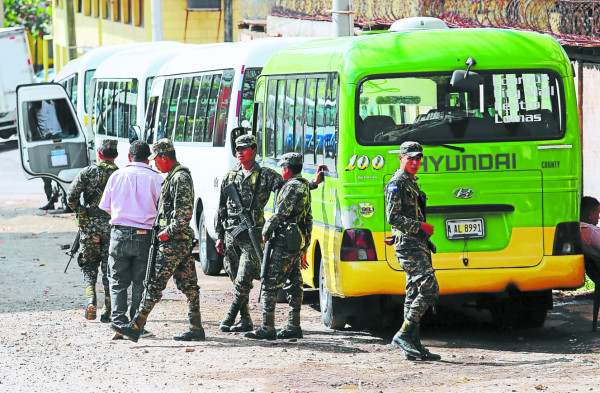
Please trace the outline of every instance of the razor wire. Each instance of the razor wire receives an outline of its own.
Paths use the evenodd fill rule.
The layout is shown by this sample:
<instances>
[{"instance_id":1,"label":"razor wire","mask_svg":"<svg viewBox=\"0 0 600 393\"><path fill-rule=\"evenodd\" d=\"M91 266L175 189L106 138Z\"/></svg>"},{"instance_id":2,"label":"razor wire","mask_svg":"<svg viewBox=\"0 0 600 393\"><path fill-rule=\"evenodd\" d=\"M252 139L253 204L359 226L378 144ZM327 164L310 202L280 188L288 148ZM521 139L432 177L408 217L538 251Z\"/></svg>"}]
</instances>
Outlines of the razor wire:
<instances>
[{"instance_id":1,"label":"razor wire","mask_svg":"<svg viewBox=\"0 0 600 393\"><path fill-rule=\"evenodd\" d=\"M501 0L495 1L473 0L425 0L419 1L359 0L351 2L355 25L365 30L385 28L398 19L417 16L428 16L440 18L452 27L491 27L527 30L550 34L561 41L577 45L600 45L600 0ZM274 16L316 20L331 20L332 0L243 0L255 8Z\"/></svg>"}]
</instances>

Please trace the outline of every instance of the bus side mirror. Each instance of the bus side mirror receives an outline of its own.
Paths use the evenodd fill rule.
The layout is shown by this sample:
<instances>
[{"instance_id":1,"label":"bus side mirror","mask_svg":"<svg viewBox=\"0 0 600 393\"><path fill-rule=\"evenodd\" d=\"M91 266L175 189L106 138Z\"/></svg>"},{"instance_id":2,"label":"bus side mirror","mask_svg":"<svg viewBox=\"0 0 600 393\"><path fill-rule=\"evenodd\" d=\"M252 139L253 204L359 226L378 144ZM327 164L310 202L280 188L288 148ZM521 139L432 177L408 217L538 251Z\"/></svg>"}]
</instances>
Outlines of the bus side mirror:
<instances>
[{"instance_id":1,"label":"bus side mirror","mask_svg":"<svg viewBox=\"0 0 600 393\"><path fill-rule=\"evenodd\" d=\"M140 139L141 131L141 129L139 125L133 125L129 127L128 131L129 137L128 136L129 142L130 143Z\"/></svg>"},{"instance_id":2,"label":"bus side mirror","mask_svg":"<svg viewBox=\"0 0 600 393\"><path fill-rule=\"evenodd\" d=\"M232 129L230 134L231 148L232 154L235 158L236 154L235 141L238 137L242 135L247 134L247 129L244 127L235 127L237 128Z\"/></svg>"},{"instance_id":3,"label":"bus side mirror","mask_svg":"<svg viewBox=\"0 0 600 393\"><path fill-rule=\"evenodd\" d=\"M452 75L450 83L454 91L467 92L474 92L479 91L480 79L480 75L472 71L459 70L455 70Z\"/></svg>"}]
</instances>

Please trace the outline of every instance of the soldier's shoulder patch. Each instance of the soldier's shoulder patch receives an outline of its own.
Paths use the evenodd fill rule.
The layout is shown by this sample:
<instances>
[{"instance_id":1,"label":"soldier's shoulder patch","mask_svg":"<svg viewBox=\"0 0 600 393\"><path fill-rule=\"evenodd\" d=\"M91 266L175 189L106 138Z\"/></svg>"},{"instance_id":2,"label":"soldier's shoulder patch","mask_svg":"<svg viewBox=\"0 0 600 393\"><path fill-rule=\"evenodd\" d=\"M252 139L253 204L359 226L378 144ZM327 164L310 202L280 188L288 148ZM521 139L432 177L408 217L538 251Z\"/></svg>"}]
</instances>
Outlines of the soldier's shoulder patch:
<instances>
[{"instance_id":1,"label":"soldier's shoulder patch","mask_svg":"<svg viewBox=\"0 0 600 393\"><path fill-rule=\"evenodd\" d=\"M387 187L387 191L389 192L393 192L398 191L398 185L396 184L389 184Z\"/></svg>"}]
</instances>

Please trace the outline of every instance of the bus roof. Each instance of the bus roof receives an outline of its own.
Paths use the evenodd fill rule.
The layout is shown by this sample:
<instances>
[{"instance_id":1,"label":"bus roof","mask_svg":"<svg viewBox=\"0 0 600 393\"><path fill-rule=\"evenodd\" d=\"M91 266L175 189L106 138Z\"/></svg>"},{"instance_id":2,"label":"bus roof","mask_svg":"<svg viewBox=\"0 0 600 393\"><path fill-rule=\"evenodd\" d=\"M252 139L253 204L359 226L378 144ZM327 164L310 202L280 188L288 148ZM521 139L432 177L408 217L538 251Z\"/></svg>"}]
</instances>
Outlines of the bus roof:
<instances>
[{"instance_id":1,"label":"bus roof","mask_svg":"<svg viewBox=\"0 0 600 393\"><path fill-rule=\"evenodd\" d=\"M107 79L138 78L146 76L155 76L164 63L176 54L182 51L190 49L198 45L190 44L185 44L177 42L171 42L170 45L162 45L160 50L156 50L156 46L145 46L121 51L109 57L99 65L94 75L94 79Z\"/></svg>"},{"instance_id":2,"label":"bus roof","mask_svg":"<svg viewBox=\"0 0 600 393\"><path fill-rule=\"evenodd\" d=\"M565 52L555 39L547 35L520 31L497 29L465 29L458 29L384 33L364 36L321 39L278 51L270 60L263 70L262 75L288 73L302 73L339 71L341 83L355 83L366 75L415 72L451 71L457 69L466 69L465 61L471 56L478 62L472 69L539 68L555 69L563 76L570 75L572 71Z\"/></svg>"},{"instance_id":3,"label":"bus roof","mask_svg":"<svg viewBox=\"0 0 600 393\"><path fill-rule=\"evenodd\" d=\"M175 42L163 41L157 42L140 42L116 45L98 47L91 50L76 59L72 60L63 67L60 70L56 75L55 82L58 82L65 79L78 72L95 69L106 59L116 53L126 50L146 46L161 47L165 45L171 45Z\"/></svg>"},{"instance_id":4,"label":"bus roof","mask_svg":"<svg viewBox=\"0 0 600 393\"><path fill-rule=\"evenodd\" d=\"M256 67L263 67L271 56L274 53L280 49L299 44L315 38L313 37L289 37L285 38L281 37L272 37L246 41L199 46L192 50L181 53L175 56L160 70L159 75L173 75L190 73L202 71L227 68Z\"/></svg>"}]
</instances>

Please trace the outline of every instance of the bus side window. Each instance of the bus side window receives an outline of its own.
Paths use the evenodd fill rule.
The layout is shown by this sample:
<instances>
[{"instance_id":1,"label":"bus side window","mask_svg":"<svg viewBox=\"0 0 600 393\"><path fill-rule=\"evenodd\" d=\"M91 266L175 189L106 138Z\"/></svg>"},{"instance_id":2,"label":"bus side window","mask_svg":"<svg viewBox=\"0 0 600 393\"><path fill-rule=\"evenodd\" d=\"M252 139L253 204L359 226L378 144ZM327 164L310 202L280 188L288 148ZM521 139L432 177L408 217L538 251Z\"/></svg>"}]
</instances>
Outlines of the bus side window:
<instances>
[{"instance_id":1,"label":"bus side window","mask_svg":"<svg viewBox=\"0 0 600 393\"><path fill-rule=\"evenodd\" d=\"M107 93L105 96L105 111L104 116L106 120L106 132L108 136L116 136L116 131L114 127L114 116L116 107L115 96L115 82L108 82L108 88Z\"/></svg>"},{"instance_id":2,"label":"bus side window","mask_svg":"<svg viewBox=\"0 0 600 393\"><path fill-rule=\"evenodd\" d=\"M106 82L98 82L96 91L94 99L93 112L91 115L92 129L96 135L105 135L105 125L99 121L102 113L103 98L106 85Z\"/></svg>"},{"instance_id":3,"label":"bus side window","mask_svg":"<svg viewBox=\"0 0 600 393\"><path fill-rule=\"evenodd\" d=\"M167 79L164 86L162 98L160 105L158 125L156 132L156 141L157 141L165 137L164 127L166 124L168 113L168 108L171 98L171 94L173 86L174 79Z\"/></svg>"},{"instance_id":4,"label":"bus side window","mask_svg":"<svg viewBox=\"0 0 600 393\"><path fill-rule=\"evenodd\" d=\"M297 84L296 95L296 101L294 119L295 117L294 124L294 151L301 154L303 153L302 150L304 136L303 134L305 118L304 117L305 88L306 84L306 80L303 78L298 80Z\"/></svg>"},{"instance_id":5,"label":"bus side window","mask_svg":"<svg viewBox=\"0 0 600 393\"><path fill-rule=\"evenodd\" d=\"M285 91L286 79L278 80L277 89L276 114L275 119L275 143L276 149L275 154L275 158L280 158L283 154L283 148L285 136L284 135L284 130L285 116L284 111L285 95Z\"/></svg>"},{"instance_id":6,"label":"bus side window","mask_svg":"<svg viewBox=\"0 0 600 393\"><path fill-rule=\"evenodd\" d=\"M307 82L305 109L306 118L304 134L305 135L304 144L304 164L315 164L315 134L316 110L315 105L317 98L317 80L311 77Z\"/></svg>"},{"instance_id":7,"label":"bus side window","mask_svg":"<svg viewBox=\"0 0 600 393\"><path fill-rule=\"evenodd\" d=\"M265 157L274 157L274 145L275 141L274 134L275 124L276 92L278 80L274 79L270 79L268 82L267 99L267 107L266 114L264 135L265 145Z\"/></svg>"},{"instance_id":8,"label":"bus side window","mask_svg":"<svg viewBox=\"0 0 600 393\"><path fill-rule=\"evenodd\" d=\"M320 165L324 163L324 141L326 121L326 103L327 79L323 78L324 79L318 79L317 98L316 119L315 146L315 150L316 164Z\"/></svg>"},{"instance_id":9,"label":"bus side window","mask_svg":"<svg viewBox=\"0 0 600 393\"><path fill-rule=\"evenodd\" d=\"M198 95L200 84L200 77L191 77L191 85L186 115L186 122L183 141L186 142L192 142L193 140L194 124L195 126L194 116L197 109Z\"/></svg>"},{"instance_id":10,"label":"bus side window","mask_svg":"<svg viewBox=\"0 0 600 393\"><path fill-rule=\"evenodd\" d=\"M294 151L294 120L295 100L297 79L288 79L286 84L283 123L283 134L282 136L284 153L290 152Z\"/></svg>"},{"instance_id":11,"label":"bus side window","mask_svg":"<svg viewBox=\"0 0 600 393\"><path fill-rule=\"evenodd\" d=\"M226 133L227 127L227 121L229 106L231 99L231 86L235 72L231 69L226 69L223 74L217 106L216 113L216 120L215 135L213 145L220 147L225 146Z\"/></svg>"},{"instance_id":12,"label":"bus side window","mask_svg":"<svg viewBox=\"0 0 600 393\"><path fill-rule=\"evenodd\" d=\"M154 136L155 116L156 112L158 97L154 96L150 98L149 103L147 109L145 123L145 136L144 140L148 143L151 144L155 141L153 140Z\"/></svg>"},{"instance_id":13,"label":"bus side window","mask_svg":"<svg viewBox=\"0 0 600 393\"><path fill-rule=\"evenodd\" d=\"M328 79L327 99L325 105L326 120L325 127L325 131L323 143L324 147L324 163L331 170L335 169L337 127L337 103L338 85L337 74L332 74Z\"/></svg>"},{"instance_id":14,"label":"bus side window","mask_svg":"<svg viewBox=\"0 0 600 393\"><path fill-rule=\"evenodd\" d=\"M180 98L177 107L177 118L175 126L174 141L180 142L184 141L185 128L186 124L186 119L189 101L189 96L192 78L187 78L183 79L181 90Z\"/></svg>"},{"instance_id":15,"label":"bus side window","mask_svg":"<svg viewBox=\"0 0 600 393\"><path fill-rule=\"evenodd\" d=\"M175 127L177 111L182 81L183 79L179 78L174 80L173 88L170 101L168 106L166 123L164 124L165 128L165 133L164 137L173 140L175 135L173 134Z\"/></svg>"},{"instance_id":16,"label":"bus side window","mask_svg":"<svg viewBox=\"0 0 600 393\"><path fill-rule=\"evenodd\" d=\"M128 83L128 87L129 85L126 102L129 112L129 119L125 132L128 138L129 127L133 125L138 125L137 120L137 114L138 92L138 82L135 78L133 81Z\"/></svg>"},{"instance_id":17,"label":"bus side window","mask_svg":"<svg viewBox=\"0 0 600 393\"><path fill-rule=\"evenodd\" d=\"M221 74L214 74L208 102L207 117L207 123L206 142L211 142L213 138L213 133L215 128L216 118L217 101L221 83Z\"/></svg>"},{"instance_id":18,"label":"bus side window","mask_svg":"<svg viewBox=\"0 0 600 393\"><path fill-rule=\"evenodd\" d=\"M197 142L207 142L206 133L206 117L211 84L212 84L212 75L205 75L203 76L197 76L199 81L201 78L200 89L198 94L198 98L196 110L194 132L194 136L193 140Z\"/></svg>"},{"instance_id":19,"label":"bus side window","mask_svg":"<svg viewBox=\"0 0 600 393\"><path fill-rule=\"evenodd\" d=\"M128 138L128 125L126 124L128 121L128 117L127 98L128 86L131 83L123 82L116 82L117 90L116 95L117 101L115 109L115 113L117 117L115 121L117 128L117 136L121 138Z\"/></svg>"},{"instance_id":20,"label":"bus side window","mask_svg":"<svg viewBox=\"0 0 600 393\"><path fill-rule=\"evenodd\" d=\"M257 152L256 159L259 163L262 161L263 151L263 118L264 102L255 102L253 110L253 126L255 129L256 138L257 142ZM231 141L232 145L236 141Z\"/></svg>"}]
</instances>

